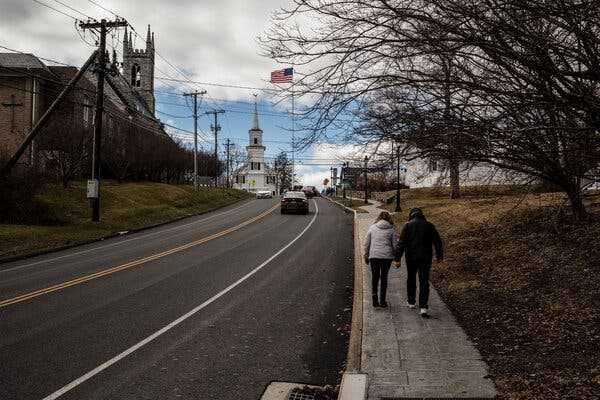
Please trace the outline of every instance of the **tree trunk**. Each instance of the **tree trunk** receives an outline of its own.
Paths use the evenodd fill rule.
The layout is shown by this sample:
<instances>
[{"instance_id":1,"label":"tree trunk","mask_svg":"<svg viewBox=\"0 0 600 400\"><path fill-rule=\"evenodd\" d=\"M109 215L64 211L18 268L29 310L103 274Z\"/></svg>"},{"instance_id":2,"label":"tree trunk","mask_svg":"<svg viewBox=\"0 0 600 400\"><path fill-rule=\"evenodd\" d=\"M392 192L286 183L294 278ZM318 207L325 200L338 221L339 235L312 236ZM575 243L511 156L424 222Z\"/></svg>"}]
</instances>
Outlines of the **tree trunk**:
<instances>
[{"instance_id":1,"label":"tree trunk","mask_svg":"<svg viewBox=\"0 0 600 400\"><path fill-rule=\"evenodd\" d=\"M581 190L578 188L570 188L567 192L571 208L575 219L579 221L585 220L588 215L585 207L583 201L581 194Z\"/></svg>"},{"instance_id":2,"label":"tree trunk","mask_svg":"<svg viewBox=\"0 0 600 400\"><path fill-rule=\"evenodd\" d=\"M461 197L460 184L460 179L459 162L455 159L450 159L449 162L450 181L451 191L450 195L451 199L457 199Z\"/></svg>"}]
</instances>

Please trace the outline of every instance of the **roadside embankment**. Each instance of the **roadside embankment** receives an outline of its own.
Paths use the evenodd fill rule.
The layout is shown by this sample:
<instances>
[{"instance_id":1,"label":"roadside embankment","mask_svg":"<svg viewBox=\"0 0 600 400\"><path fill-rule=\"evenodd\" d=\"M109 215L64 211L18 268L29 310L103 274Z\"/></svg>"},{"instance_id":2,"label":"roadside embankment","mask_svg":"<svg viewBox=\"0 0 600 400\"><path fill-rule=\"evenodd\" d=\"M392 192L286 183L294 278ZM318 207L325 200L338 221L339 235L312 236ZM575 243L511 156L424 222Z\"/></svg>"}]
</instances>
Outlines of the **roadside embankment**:
<instances>
[{"instance_id":1,"label":"roadside embankment","mask_svg":"<svg viewBox=\"0 0 600 400\"><path fill-rule=\"evenodd\" d=\"M521 190L512 191L507 188L465 188L463 199L451 200L445 190L418 189L402 191L402 212L396 215L400 227L405 221L410 207L422 207L429 220L437 225L446 245L446 263L434 267L432 278L435 288L479 350L489 366L501 399L583 399L600 398L600 373L597 350L600 346L600 222L600 196L587 196L586 201L590 217L584 221L576 221L571 215L564 195L557 193L527 193Z\"/></svg>"},{"instance_id":2,"label":"roadside embankment","mask_svg":"<svg viewBox=\"0 0 600 400\"><path fill-rule=\"evenodd\" d=\"M32 212L43 210L44 214L43 223L32 221L24 221L20 223L0 223L0 261L47 251L99 239L126 231L135 230L203 213L231 204L249 197L247 192L234 189L214 188L202 188L196 193L190 185L173 185L158 183L127 183L103 182L101 190L101 223L90 222L90 209L84 182L76 182L66 189L55 185L49 185L43 192L36 194Z\"/></svg>"}]
</instances>

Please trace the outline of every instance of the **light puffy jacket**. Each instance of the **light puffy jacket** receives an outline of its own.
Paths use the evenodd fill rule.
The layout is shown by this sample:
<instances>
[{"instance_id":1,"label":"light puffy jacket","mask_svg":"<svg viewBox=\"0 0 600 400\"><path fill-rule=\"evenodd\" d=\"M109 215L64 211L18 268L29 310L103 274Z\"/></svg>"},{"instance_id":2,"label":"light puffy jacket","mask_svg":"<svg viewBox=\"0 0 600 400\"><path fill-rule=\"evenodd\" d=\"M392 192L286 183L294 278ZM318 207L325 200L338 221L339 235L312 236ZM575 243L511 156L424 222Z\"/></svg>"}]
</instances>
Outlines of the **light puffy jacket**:
<instances>
[{"instance_id":1,"label":"light puffy jacket","mask_svg":"<svg viewBox=\"0 0 600 400\"><path fill-rule=\"evenodd\" d=\"M364 244L364 256L366 263L370 259L394 259L395 252L396 252L397 238L393 225L384 220L381 220L370 226Z\"/></svg>"}]
</instances>

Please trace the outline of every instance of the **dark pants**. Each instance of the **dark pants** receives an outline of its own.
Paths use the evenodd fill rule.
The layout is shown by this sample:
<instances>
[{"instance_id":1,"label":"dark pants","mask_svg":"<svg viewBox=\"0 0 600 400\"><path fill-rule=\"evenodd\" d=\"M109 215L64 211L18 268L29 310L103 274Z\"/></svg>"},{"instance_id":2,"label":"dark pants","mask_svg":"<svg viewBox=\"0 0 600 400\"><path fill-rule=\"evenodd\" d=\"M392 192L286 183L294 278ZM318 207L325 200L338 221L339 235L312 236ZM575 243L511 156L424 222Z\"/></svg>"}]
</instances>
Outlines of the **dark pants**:
<instances>
[{"instance_id":1,"label":"dark pants","mask_svg":"<svg viewBox=\"0 0 600 400\"><path fill-rule=\"evenodd\" d=\"M381 280L380 290L379 301L381 303L386 302L386 296L388 276L392 260L386 259L370 259L370 264L372 275L372 292L373 296L377 296L378 292L378 285Z\"/></svg>"},{"instance_id":2,"label":"dark pants","mask_svg":"<svg viewBox=\"0 0 600 400\"><path fill-rule=\"evenodd\" d=\"M407 262L407 289L408 303L412 304L416 304L416 278L418 273L419 281L419 308L428 308L429 290L429 279L431 267L431 263L415 262Z\"/></svg>"}]
</instances>

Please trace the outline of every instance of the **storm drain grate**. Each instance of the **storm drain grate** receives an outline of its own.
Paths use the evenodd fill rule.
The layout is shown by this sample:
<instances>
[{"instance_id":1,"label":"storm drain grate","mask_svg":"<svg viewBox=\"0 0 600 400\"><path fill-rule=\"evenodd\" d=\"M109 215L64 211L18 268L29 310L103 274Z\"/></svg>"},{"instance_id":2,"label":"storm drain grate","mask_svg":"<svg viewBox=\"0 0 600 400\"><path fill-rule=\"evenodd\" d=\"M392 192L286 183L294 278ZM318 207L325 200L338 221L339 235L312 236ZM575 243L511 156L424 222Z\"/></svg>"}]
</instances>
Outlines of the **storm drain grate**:
<instances>
[{"instance_id":1,"label":"storm drain grate","mask_svg":"<svg viewBox=\"0 0 600 400\"><path fill-rule=\"evenodd\" d=\"M299 392L295 390L294 390L288 395L288 400L315 400L315 395L313 394L308 394Z\"/></svg>"}]
</instances>

